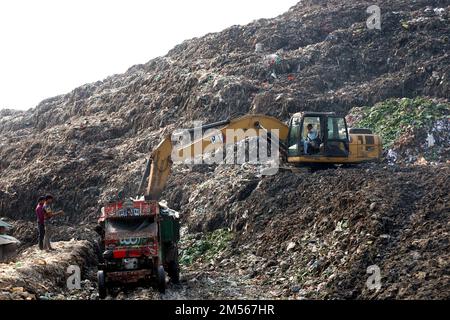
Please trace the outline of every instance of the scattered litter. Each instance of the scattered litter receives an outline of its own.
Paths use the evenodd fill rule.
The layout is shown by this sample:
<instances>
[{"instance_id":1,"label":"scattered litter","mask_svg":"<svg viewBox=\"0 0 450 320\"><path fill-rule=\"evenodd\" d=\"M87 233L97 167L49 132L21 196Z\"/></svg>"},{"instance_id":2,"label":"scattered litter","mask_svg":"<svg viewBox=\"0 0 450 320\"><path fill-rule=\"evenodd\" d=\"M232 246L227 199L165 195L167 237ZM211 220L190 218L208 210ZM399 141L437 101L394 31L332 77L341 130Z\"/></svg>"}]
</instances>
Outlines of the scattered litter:
<instances>
[{"instance_id":1,"label":"scattered litter","mask_svg":"<svg viewBox=\"0 0 450 320\"><path fill-rule=\"evenodd\" d=\"M278 64L281 63L281 57L279 55L275 54L270 54L265 57L264 62L267 68L268 67L273 67L273 66Z\"/></svg>"},{"instance_id":2,"label":"scattered litter","mask_svg":"<svg viewBox=\"0 0 450 320\"><path fill-rule=\"evenodd\" d=\"M255 46L255 51L256 53L260 53L263 52L263 44L261 43L257 43Z\"/></svg>"},{"instance_id":3,"label":"scattered litter","mask_svg":"<svg viewBox=\"0 0 450 320\"><path fill-rule=\"evenodd\" d=\"M295 242L290 242L287 247L286 250L289 251L295 248L296 244Z\"/></svg>"},{"instance_id":4,"label":"scattered litter","mask_svg":"<svg viewBox=\"0 0 450 320\"><path fill-rule=\"evenodd\" d=\"M432 148L435 144L435 140L433 134L428 134L427 139L428 148Z\"/></svg>"},{"instance_id":5,"label":"scattered litter","mask_svg":"<svg viewBox=\"0 0 450 320\"><path fill-rule=\"evenodd\" d=\"M386 157L389 163L391 164L397 162L398 156L396 152L394 150L390 149L388 151L387 157Z\"/></svg>"},{"instance_id":6,"label":"scattered litter","mask_svg":"<svg viewBox=\"0 0 450 320\"><path fill-rule=\"evenodd\" d=\"M434 13L440 16L442 16L445 12L445 8L434 8Z\"/></svg>"}]
</instances>

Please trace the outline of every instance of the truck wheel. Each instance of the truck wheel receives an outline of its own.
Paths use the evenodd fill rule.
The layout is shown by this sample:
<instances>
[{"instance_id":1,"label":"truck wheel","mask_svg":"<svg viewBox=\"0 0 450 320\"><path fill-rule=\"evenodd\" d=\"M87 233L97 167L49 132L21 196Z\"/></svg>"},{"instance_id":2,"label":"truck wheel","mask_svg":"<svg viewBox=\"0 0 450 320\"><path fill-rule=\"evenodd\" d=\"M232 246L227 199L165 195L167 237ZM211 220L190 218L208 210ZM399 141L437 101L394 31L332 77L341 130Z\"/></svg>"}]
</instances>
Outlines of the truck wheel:
<instances>
[{"instance_id":1,"label":"truck wheel","mask_svg":"<svg viewBox=\"0 0 450 320\"><path fill-rule=\"evenodd\" d=\"M107 295L106 280L105 274L103 270L99 270L97 274L98 284L98 288L99 298L101 299L105 299Z\"/></svg>"},{"instance_id":2,"label":"truck wheel","mask_svg":"<svg viewBox=\"0 0 450 320\"><path fill-rule=\"evenodd\" d=\"M168 274L173 284L179 284L180 280L180 275L179 277L180 272L179 265L176 261L170 261L168 267Z\"/></svg>"},{"instance_id":3,"label":"truck wheel","mask_svg":"<svg viewBox=\"0 0 450 320\"><path fill-rule=\"evenodd\" d=\"M166 289L166 273L163 266L159 266L157 271L158 289L160 293L164 294Z\"/></svg>"}]
</instances>

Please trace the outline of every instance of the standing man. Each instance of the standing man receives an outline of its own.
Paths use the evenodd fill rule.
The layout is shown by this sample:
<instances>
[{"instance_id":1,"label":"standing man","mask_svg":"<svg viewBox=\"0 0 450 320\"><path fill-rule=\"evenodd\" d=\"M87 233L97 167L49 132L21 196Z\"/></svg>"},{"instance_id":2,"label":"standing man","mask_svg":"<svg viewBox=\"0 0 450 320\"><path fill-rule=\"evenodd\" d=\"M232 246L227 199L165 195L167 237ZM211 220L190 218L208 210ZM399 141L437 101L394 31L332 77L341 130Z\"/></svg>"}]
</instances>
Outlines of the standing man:
<instances>
[{"instance_id":1,"label":"standing man","mask_svg":"<svg viewBox=\"0 0 450 320\"><path fill-rule=\"evenodd\" d=\"M44 245L45 227L45 218L44 209L45 197L39 197L38 202L38 203L35 210L37 218L38 226L38 237L39 249L42 250L44 249Z\"/></svg>"},{"instance_id":2,"label":"standing man","mask_svg":"<svg viewBox=\"0 0 450 320\"><path fill-rule=\"evenodd\" d=\"M45 198L45 202L43 208L45 219L45 220L49 222L50 223L46 223L45 233L44 240L44 249L47 251L51 251L55 250L51 247L51 238L53 231L53 226L51 223L51 219L59 215L61 215L65 213L61 210L57 212L53 212L52 205L54 197L48 194Z\"/></svg>"}]
</instances>

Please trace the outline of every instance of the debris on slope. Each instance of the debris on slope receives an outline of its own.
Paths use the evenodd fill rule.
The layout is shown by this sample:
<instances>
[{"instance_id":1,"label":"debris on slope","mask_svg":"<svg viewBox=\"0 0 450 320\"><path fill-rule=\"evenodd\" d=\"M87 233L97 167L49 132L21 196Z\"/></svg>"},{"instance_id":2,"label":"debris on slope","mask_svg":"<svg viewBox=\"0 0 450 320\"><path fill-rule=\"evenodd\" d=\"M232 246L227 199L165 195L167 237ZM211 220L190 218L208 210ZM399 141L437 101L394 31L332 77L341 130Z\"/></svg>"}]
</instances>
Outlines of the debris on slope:
<instances>
[{"instance_id":1,"label":"debris on slope","mask_svg":"<svg viewBox=\"0 0 450 320\"><path fill-rule=\"evenodd\" d=\"M57 297L59 293L61 299L64 299L67 291L67 268L72 265L79 266L81 270L96 260L92 246L88 241L73 241L53 243L55 251L49 252L41 251L35 246L28 248L17 257L16 261L8 264L0 264L0 300L33 300L38 299L47 300L53 296Z\"/></svg>"},{"instance_id":2,"label":"debris on slope","mask_svg":"<svg viewBox=\"0 0 450 320\"><path fill-rule=\"evenodd\" d=\"M229 178L218 173L205 184L226 184L231 178L230 188L215 189L214 202L209 199L210 188L197 188L197 201L189 206L190 210L202 208L206 221L202 222L203 230L208 231L211 227L232 228L235 234L234 244L229 251L230 263L222 263L224 254L219 254L213 263L219 269L253 279L257 284L276 293L273 297L322 298L448 298L449 290L440 290L442 283L450 283L447 273L449 257L448 216L449 170L448 166L405 168L372 165L360 168L326 170L317 172L281 173L275 176L262 178L255 189L242 201L228 201L228 193L238 194L245 182L232 178L246 173L234 168ZM376 293L366 288L367 268L372 265L379 266L383 276L382 289ZM209 221L221 221L220 226ZM208 271L209 260L204 267ZM187 220L192 219L189 211Z\"/></svg>"},{"instance_id":3,"label":"debris on slope","mask_svg":"<svg viewBox=\"0 0 450 320\"><path fill-rule=\"evenodd\" d=\"M447 1L378 1L383 13L382 30L369 30L366 25L368 1L302 1L285 14L273 19L262 19L245 26L234 26L221 32L186 41L173 49L167 55L133 67L123 74L82 86L67 94L45 100L32 110L20 112L0 111L0 215L11 219L15 235L25 243L25 253L33 257L34 248L28 248L36 239L34 205L38 196L48 192L56 196L56 202L67 214L56 233L55 240L94 239L89 227L98 217L101 204L114 198L134 196L149 152L166 134L181 127L191 127L194 120L211 122L254 112L275 116L284 121L297 111L335 111L343 114L355 107L374 106L360 111L383 112L385 106L403 111L413 106L427 106L421 114L411 113L428 122L422 129L415 123L403 128L396 122L391 123L401 136L393 139L390 155L402 160L391 166L363 165L358 168L296 173L281 172L276 176L261 177L255 166L176 166L163 195L171 207L181 212L189 233L200 232L182 240L195 251L185 250L184 284L181 289L169 290L168 298L429 298L448 298L448 251L448 123L434 115L434 106L449 106L449 8ZM7 265L8 281L0 289L5 298L39 298L48 289L62 295L61 278L55 279L51 273L62 276L64 268L49 258L50 264L26 269L44 280L42 289L37 282L24 283L14 265ZM381 290L374 292L365 287L367 266L376 264L381 268L383 280ZM118 299L155 297L145 288L130 294L119 294ZM85 291L72 294L72 298L91 298L92 286L87 282ZM62 261L76 260L65 244L61 244ZM233 231L233 237L216 237L217 229ZM371 121L377 131L381 123L367 116L360 121ZM90 257L81 244L79 256ZM221 245L218 251L210 250L217 240ZM206 253L208 259L198 259L201 253ZM414 97L430 97L431 102Z\"/></svg>"},{"instance_id":4,"label":"debris on slope","mask_svg":"<svg viewBox=\"0 0 450 320\"><path fill-rule=\"evenodd\" d=\"M450 158L450 104L445 102L441 102L423 98L418 98L412 99L405 98L401 99L392 99L378 103L372 107L360 107L352 109L346 117L350 126L359 127L366 127L372 129L383 138L384 147L388 152L388 160L410 163L414 163L418 162L423 164L429 161L434 162L447 162Z\"/></svg>"},{"instance_id":5,"label":"debris on slope","mask_svg":"<svg viewBox=\"0 0 450 320\"><path fill-rule=\"evenodd\" d=\"M445 1L379 1L383 11L383 30L369 30L366 25L368 1L336 1L302 1L286 13L274 19L261 19L244 26L234 26L221 32L186 41L169 52L167 56L154 59L145 64L132 67L126 73L82 86L67 94L45 100L34 109L22 112L1 111L0 120L0 214L16 219L32 220L34 200L43 193L54 193L70 221L94 220L100 203L112 197L134 196L146 157L162 136L179 127L190 127L193 120L212 122L250 112L266 113L286 121L293 112L305 110L348 112L354 106L372 105L391 97L413 97L418 95L449 99L449 87L449 8ZM255 52L256 43L262 44L261 51ZM436 13L428 8L443 8Z\"/></svg>"}]
</instances>

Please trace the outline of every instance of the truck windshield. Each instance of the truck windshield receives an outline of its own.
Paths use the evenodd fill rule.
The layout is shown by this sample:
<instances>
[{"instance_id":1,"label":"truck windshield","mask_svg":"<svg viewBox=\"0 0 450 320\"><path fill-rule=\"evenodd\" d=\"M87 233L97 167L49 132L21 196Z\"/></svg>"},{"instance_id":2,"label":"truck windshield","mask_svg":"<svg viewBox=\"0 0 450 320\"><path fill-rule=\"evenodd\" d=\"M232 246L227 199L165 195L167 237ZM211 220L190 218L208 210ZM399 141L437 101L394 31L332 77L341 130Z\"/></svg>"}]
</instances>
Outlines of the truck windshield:
<instances>
[{"instance_id":1,"label":"truck windshield","mask_svg":"<svg viewBox=\"0 0 450 320\"><path fill-rule=\"evenodd\" d=\"M114 235L119 237L140 236L157 236L157 228L156 223L152 222L154 220L147 217L146 218L136 219L129 219L125 218L121 219L107 219L105 226L106 235Z\"/></svg>"}]
</instances>

